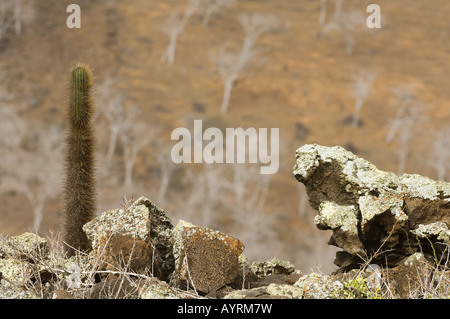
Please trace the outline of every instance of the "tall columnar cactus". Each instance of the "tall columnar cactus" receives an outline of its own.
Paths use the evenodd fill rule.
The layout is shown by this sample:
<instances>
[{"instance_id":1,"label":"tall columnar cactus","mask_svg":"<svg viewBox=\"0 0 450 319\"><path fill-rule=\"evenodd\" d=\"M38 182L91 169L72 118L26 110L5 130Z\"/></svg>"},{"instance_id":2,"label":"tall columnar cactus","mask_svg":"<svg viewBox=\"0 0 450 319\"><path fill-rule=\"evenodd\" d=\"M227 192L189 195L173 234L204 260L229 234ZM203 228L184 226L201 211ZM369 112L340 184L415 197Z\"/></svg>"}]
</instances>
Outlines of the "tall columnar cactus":
<instances>
[{"instance_id":1,"label":"tall columnar cactus","mask_svg":"<svg viewBox=\"0 0 450 319\"><path fill-rule=\"evenodd\" d=\"M64 232L64 238L69 256L74 255L76 250L86 251L90 249L90 243L86 235L82 229L83 225L92 219L94 215L96 207L94 160L94 141L92 123L93 106L91 94L92 88L92 74L90 69L87 65L81 64L77 64L71 72L70 83L70 91L68 117L68 129L66 158L64 194L64 211L65 217Z\"/></svg>"}]
</instances>

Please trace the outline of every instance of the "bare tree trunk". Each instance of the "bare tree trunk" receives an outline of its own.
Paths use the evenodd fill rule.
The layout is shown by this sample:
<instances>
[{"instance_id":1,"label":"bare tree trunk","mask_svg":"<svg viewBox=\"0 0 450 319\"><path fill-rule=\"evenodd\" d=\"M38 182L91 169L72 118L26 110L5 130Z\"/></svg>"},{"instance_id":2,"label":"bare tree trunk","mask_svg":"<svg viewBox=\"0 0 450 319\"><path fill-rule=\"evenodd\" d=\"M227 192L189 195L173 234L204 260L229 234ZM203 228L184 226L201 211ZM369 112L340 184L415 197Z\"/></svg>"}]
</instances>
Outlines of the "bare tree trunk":
<instances>
[{"instance_id":1,"label":"bare tree trunk","mask_svg":"<svg viewBox=\"0 0 450 319\"><path fill-rule=\"evenodd\" d=\"M254 48L256 41L260 35L273 29L275 24L274 20L270 17L255 13L251 15L241 15L240 22L244 29L245 33L245 37L241 49L236 52L228 52L223 45L216 55L212 56L213 63L214 62L224 84L224 91L221 108L221 113L225 114L227 111L230 99L231 92L235 83L238 78L249 66L250 62L256 58L260 53Z\"/></svg>"},{"instance_id":2,"label":"bare tree trunk","mask_svg":"<svg viewBox=\"0 0 450 319\"><path fill-rule=\"evenodd\" d=\"M174 31L170 33L169 40L169 44L168 46L161 57L161 61L166 63L169 65L173 65L175 59L176 45L177 45L178 33Z\"/></svg>"},{"instance_id":3,"label":"bare tree trunk","mask_svg":"<svg viewBox=\"0 0 450 319\"><path fill-rule=\"evenodd\" d=\"M163 208L165 201L165 196L169 185L170 177L164 173L160 181L160 184L158 192L158 205L162 206Z\"/></svg>"},{"instance_id":4,"label":"bare tree trunk","mask_svg":"<svg viewBox=\"0 0 450 319\"><path fill-rule=\"evenodd\" d=\"M125 161L125 171L124 186L126 190L130 189L132 182L132 175L134 164L135 158L134 158L130 157L132 158L127 158Z\"/></svg>"},{"instance_id":5,"label":"bare tree trunk","mask_svg":"<svg viewBox=\"0 0 450 319\"><path fill-rule=\"evenodd\" d=\"M397 175L400 176L404 174L405 172L406 164L408 156L408 149L407 145L401 145L399 146L398 155L398 164Z\"/></svg>"},{"instance_id":6,"label":"bare tree trunk","mask_svg":"<svg viewBox=\"0 0 450 319\"><path fill-rule=\"evenodd\" d=\"M263 181L259 182L254 181L253 192L246 202L246 212L251 213L257 213L262 211L267 195L269 187L269 179L271 175L265 175L261 177Z\"/></svg>"},{"instance_id":7,"label":"bare tree trunk","mask_svg":"<svg viewBox=\"0 0 450 319\"><path fill-rule=\"evenodd\" d=\"M202 25L203 27L207 27L209 23L210 18L212 14L214 11L214 7L211 5L209 5L206 10L206 11L202 20Z\"/></svg>"},{"instance_id":8,"label":"bare tree trunk","mask_svg":"<svg viewBox=\"0 0 450 319\"><path fill-rule=\"evenodd\" d=\"M226 7L230 7L235 1L236 0L207 0L206 3L206 8L205 12L203 16L202 23L203 27L207 27L209 23L211 16L216 12L218 12L225 9Z\"/></svg>"},{"instance_id":9,"label":"bare tree trunk","mask_svg":"<svg viewBox=\"0 0 450 319\"><path fill-rule=\"evenodd\" d=\"M406 113L406 111L409 105L409 100L408 102L402 101L402 102L401 106L397 109L396 115L392 123L386 136L385 141L387 143L391 143L393 139L395 134L399 128L402 123L403 120Z\"/></svg>"},{"instance_id":10,"label":"bare tree trunk","mask_svg":"<svg viewBox=\"0 0 450 319\"><path fill-rule=\"evenodd\" d=\"M233 88L234 84L234 81L232 80L227 80L226 82L225 80L224 90L221 108L221 114L226 114L229 105L231 92Z\"/></svg>"},{"instance_id":11,"label":"bare tree trunk","mask_svg":"<svg viewBox=\"0 0 450 319\"><path fill-rule=\"evenodd\" d=\"M327 0L320 0L320 10L319 21L319 25L323 26L324 25L326 21L327 9Z\"/></svg>"},{"instance_id":12,"label":"bare tree trunk","mask_svg":"<svg viewBox=\"0 0 450 319\"><path fill-rule=\"evenodd\" d=\"M0 3L0 40L9 27L14 21L15 20L11 17L8 17L7 11L7 7L5 3Z\"/></svg>"},{"instance_id":13,"label":"bare tree trunk","mask_svg":"<svg viewBox=\"0 0 450 319\"><path fill-rule=\"evenodd\" d=\"M169 44L161 57L161 61L165 62L169 65L173 65L175 57L176 47L178 38L182 33L189 19L192 15L198 6L200 2L199 0L191 0L188 2L188 6L184 13L181 15L178 10L175 10L168 18L162 28L162 31L169 35Z\"/></svg>"},{"instance_id":14,"label":"bare tree trunk","mask_svg":"<svg viewBox=\"0 0 450 319\"><path fill-rule=\"evenodd\" d=\"M106 174L110 169L112 160L116 147L120 128L115 126L116 127L111 127L111 133L109 141L107 153L106 153L104 165L102 167L103 173Z\"/></svg>"},{"instance_id":15,"label":"bare tree trunk","mask_svg":"<svg viewBox=\"0 0 450 319\"><path fill-rule=\"evenodd\" d=\"M305 217L306 215L306 206L308 199L307 193L306 192L305 187L303 184L299 183L299 200L298 215L301 217Z\"/></svg>"},{"instance_id":16,"label":"bare tree trunk","mask_svg":"<svg viewBox=\"0 0 450 319\"><path fill-rule=\"evenodd\" d=\"M342 14L343 10L343 0L335 0L335 4L334 19L336 19L336 20L340 18Z\"/></svg>"},{"instance_id":17,"label":"bare tree trunk","mask_svg":"<svg viewBox=\"0 0 450 319\"><path fill-rule=\"evenodd\" d=\"M354 113L353 117L352 124L353 127L357 127L359 124L359 119L361 110L363 103L363 99L359 98L357 98L355 102L355 106Z\"/></svg>"},{"instance_id":18,"label":"bare tree trunk","mask_svg":"<svg viewBox=\"0 0 450 319\"><path fill-rule=\"evenodd\" d=\"M166 194L169 187L170 179L173 172L175 168L174 164L171 160L170 162L170 157L167 155L170 153L163 153L165 154L160 154L157 159L160 165L161 178L160 179L160 184L158 192L158 203L160 206L164 206Z\"/></svg>"},{"instance_id":19,"label":"bare tree trunk","mask_svg":"<svg viewBox=\"0 0 450 319\"><path fill-rule=\"evenodd\" d=\"M21 35L22 31L22 21L21 12L22 0L16 0L17 3L15 4L14 9L14 24L15 34L17 35Z\"/></svg>"},{"instance_id":20,"label":"bare tree trunk","mask_svg":"<svg viewBox=\"0 0 450 319\"><path fill-rule=\"evenodd\" d=\"M352 55L353 50L356 43L356 40L353 34L350 33L352 32L348 32L345 34L346 50L346 55L348 56Z\"/></svg>"},{"instance_id":21,"label":"bare tree trunk","mask_svg":"<svg viewBox=\"0 0 450 319\"><path fill-rule=\"evenodd\" d=\"M36 203L33 207L34 220L32 230L34 233L38 233L40 229L43 218L43 212L44 204L42 201L37 204Z\"/></svg>"}]
</instances>

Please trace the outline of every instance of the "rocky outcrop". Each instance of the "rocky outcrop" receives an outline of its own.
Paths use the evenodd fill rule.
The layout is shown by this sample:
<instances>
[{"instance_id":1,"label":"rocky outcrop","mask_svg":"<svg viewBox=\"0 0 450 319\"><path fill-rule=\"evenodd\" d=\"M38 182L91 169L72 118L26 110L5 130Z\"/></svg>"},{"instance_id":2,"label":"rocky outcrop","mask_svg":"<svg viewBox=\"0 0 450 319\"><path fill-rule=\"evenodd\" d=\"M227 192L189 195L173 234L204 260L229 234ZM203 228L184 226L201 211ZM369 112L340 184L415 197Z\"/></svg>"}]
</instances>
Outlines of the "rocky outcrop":
<instances>
[{"instance_id":1,"label":"rocky outcrop","mask_svg":"<svg viewBox=\"0 0 450 319\"><path fill-rule=\"evenodd\" d=\"M53 242L30 233L8 238L0 237L0 298L42 298L65 299L81 298L136 299L185 299L212 298L235 299L304 299L349 298L412 297L430 297L430 287L435 289L436 294L431 297L449 296L450 291L450 274L447 269L437 268L436 259L421 253L414 253L393 268L383 268L375 264L345 273L327 275L315 273L303 275L292 263L275 258L250 263L243 254L244 246L239 240L219 231L195 225L185 221L179 221L175 227L163 211L155 206L146 197L141 197L128 208L107 211L86 225L84 230L92 243L92 250L89 254L81 253L68 257L58 242Z\"/></svg>"},{"instance_id":2,"label":"rocky outcrop","mask_svg":"<svg viewBox=\"0 0 450 319\"><path fill-rule=\"evenodd\" d=\"M327 147L314 144L301 147L296 151L296 163L293 169L296 179L305 185L311 207L319 212L315 219L315 223L320 230L333 230L329 244L342 248L342 251L337 253L335 262L343 271L360 267L362 263L372 263L394 267L407 257L417 252L433 255L438 259L450 242L450 183L433 181L425 176L405 174L400 177L391 172L381 171L371 163L338 146Z\"/></svg>"},{"instance_id":3,"label":"rocky outcrop","mask_svg":"<svg viewBox=\"0 0 450 319\"><path fill-rule=\"evenodd\" d=\"M9 238L1 238L0 245L0 298L53 298L57 299L78 298L150 298L154 299L191 298L223 298L233 292L240 291L243 295L248 290L256 288L268 290L261 295L279 298L300 276L291 263L274 258L264 262L255 262L250 265L243 254L244 246L240 240L219 231L194 225L181 219L175 227L165 213L144 196L133 203L130 207L106 211L96 218L84 225L83 229L91 243L92 249L88 254L81 253L68 258L63 251L50 246L47 240L31 233ZM233 298L232 294L227 298Z\"/></svg>"}]
</instances>

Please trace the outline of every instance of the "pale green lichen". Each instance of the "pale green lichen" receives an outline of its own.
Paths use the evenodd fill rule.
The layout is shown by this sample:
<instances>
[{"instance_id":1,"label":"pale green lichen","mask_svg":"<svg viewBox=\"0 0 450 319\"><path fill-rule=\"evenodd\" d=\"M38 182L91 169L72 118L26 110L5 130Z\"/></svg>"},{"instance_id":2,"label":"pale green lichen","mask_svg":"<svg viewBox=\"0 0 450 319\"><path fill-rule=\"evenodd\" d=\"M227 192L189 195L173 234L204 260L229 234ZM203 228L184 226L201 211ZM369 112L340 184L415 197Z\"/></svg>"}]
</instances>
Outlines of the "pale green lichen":
<instances>
[{"instance_id":1,"label":"pale green lichen","mask_svg":"<svg viewBox=\"0 0 450 319\"><path fill-rule=\"evenodd\" d=\"M180 299L181 295L177 294L174 290L169 287L167 283L158 280L154 278L151 278L140 287L138 288L139 294L139 299Z\"/></svg>"},{"instance_id":2,"label":"pale green lichen","mask_svg":"<svg viewBox=\"0 0 450 319\"><path fill-rule=\"evenodd\" d=\"M296 268L291 262L285 261L279 259L274 257L263 262L253 262L250 267L252 272L258 276L266 276L274 274L282 274L286 275L297 272Z\"/></svg>"},{"instance_id":3,"label":"pale green lichen","mask_svg":"<svg viewBox=\"0 0 450 319\"><path fill-rule=\"evenodd\" d=\"M4 259L0 259L0 271L2 275L2 278L10 284L18 286L22 286L26 284L30 280L33 270L31 266L28 262L15 259L16 258L6 258Z\"/></svg>"},{"instance_id":4,"label":"pale green lichen","mask_svg":"<svg viewBox=\"0 0 450 319\"><path fill-rule=\"evenodd\" d=\"M404 191L408 193L410 197L418 197L426 199L430 199L432 200L438 198L439 194L437 184L435 181L427 177L415 174L405 174L400 177L400 184L404 187Z\"/></svg>"},{"instance_id":5,"label":"pale green lichen","mask_svg":"<svg viewBox=\"0 0 450 319\"><path fill-rule=\"evenodd\" d=\"M336 295L336 298L353 299L383 299L381 288L377 287L372 287L369 282L368 279L363 277L359 275L355 278L349 281L344 284L344 288Z\"/></svg>"},{"instance_id":6,"label":"pale green lichen","mask_svg":"<svg viewBox=\"0 0 450 319\"><path fill-rule=\"evenodd\" d=\"M296 153L296 163L294 167L294 173L295 177L300 176L304 178L308 178L314 171L319 164L318 156L318 152L316 148L316 144L312 145L306 145L299 149Z\"/></svg>"},{"instance_id":7,"label":"pale green lichen","mask_svg":"<svg viewBox=\"0 0 450 319\"><path fill-rule=\"evenodd\" d=\"M316 273L312 273L301 277L294 285L295 286L301 288L303 291L303 299L327 299L336 298L340 293L344 287L340 281L334 280L330 275L324 275Z\"/></svg>"},{"instance_id":8,"label":"pale green lichen","mask_svg":"<svg viewBox=\"0 0 450 319\"><path fill-rule=\"evenodd\" d=\"M318 225L324 227L329 227L333 229L341 228L342 230L347 231L354 234L358 234L358 222L357 211L353 205L343 206L329 201L325 201L320 204L319 209L320 214L315 217L314 222Z\"/></svg>"},{"instance_id":9,"label":"pale green lichen","mask_svg":"<svg viewBox=\"0 0 450 319\"><path fill-rule=\"evenodd\" d=\"M274 297L281 297L293 299L299 299L303 297L304 291L300 287L292 286L294 285L280 284L276 284L272 283L267 286L266 291L269 294Z\"/></svg>"},{"instance_id":10,"label":"pale green lichen","mask_svg":"<svg viewBox=\"0 0 450 319\"><path fill-rule=\"evenodd\" d=\"M48 250L47 240L41 237L34 233L26 232L26 233L8 238L2 238L0 246L0 255L9 256L14 256L18 254L27 254L29 255L36 254L44 256L48 253L49 249Z\"/></svg>"},{"instance_id":11,"label":"pale green lichen","mask_svg":"<svg viewBox=\"0 0 450 319\"><path fill-rule=\"evenodd\" d=\"M426 225L420 224L415 230L411 231L416 235L422 238L425 238L429 236L436 236L438 240L442 240L444 242L448 244L450 244L450 231L446 223L442 222L434 222L436 223L431 223Z\"/></svg>"},{"instance_id":12,"label":"pale green lichen","mask_svg":"<svg viewBox=\"0 0 450 319\"><path fill-rule=\"evenodd\" d=\"M361 227L373 220L374 217L386 212L390 212L394 217L394 218L400 222L405 222L408 220L408 216L404 213L403 209L404 201L401 197L397 196L390 196L382 195L379 197L369 195L359 197L358 202L361 213Z\"/></svg>"},{"instance_id":13,"label":"pale green lichen","mask_svg":"<svg viewBox=\"0 0 450 319\"><path fill-rule=\"evenodd\" d=\"M109 237L113 234L118 233L125 235L130 235L137 239L146 240L150 234L150 217L148 208L144 205L134 205L124 211L123 209L116 209L107 211L101 214L100 216L84 225L83 229L91 242L94 248L98 247L102 239Z\"/></svg>"}]
</instances>

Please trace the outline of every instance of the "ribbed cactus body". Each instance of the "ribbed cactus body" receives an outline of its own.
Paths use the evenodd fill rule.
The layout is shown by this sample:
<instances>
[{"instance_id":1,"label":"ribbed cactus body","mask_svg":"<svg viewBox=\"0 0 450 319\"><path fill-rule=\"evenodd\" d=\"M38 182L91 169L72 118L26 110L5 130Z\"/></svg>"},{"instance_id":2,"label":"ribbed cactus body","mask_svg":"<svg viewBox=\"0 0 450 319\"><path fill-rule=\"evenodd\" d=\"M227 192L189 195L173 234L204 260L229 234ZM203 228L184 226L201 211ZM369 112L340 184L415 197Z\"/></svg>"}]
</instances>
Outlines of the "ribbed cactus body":
<instances>
[{"instance_id":1,"label":"ribbed cactus body","mask_svg":"<svg viewBox=\"0 0 450 319\"><path fill-rule=\"evenodd\" d=\"M82 229L83 225L92 219L95 213L96 206L94 160L94 139L92 125L93 106L91 93L92 91L92 74L88 66L79 63L71 72L69 105L68 116L68 129L66 159L66 170L64 196L64 214L65 212L64 237L68 254L73 256L75 249L86 251L90 249L90 243L86 235Z\"/></svg>"}]
</instances>

